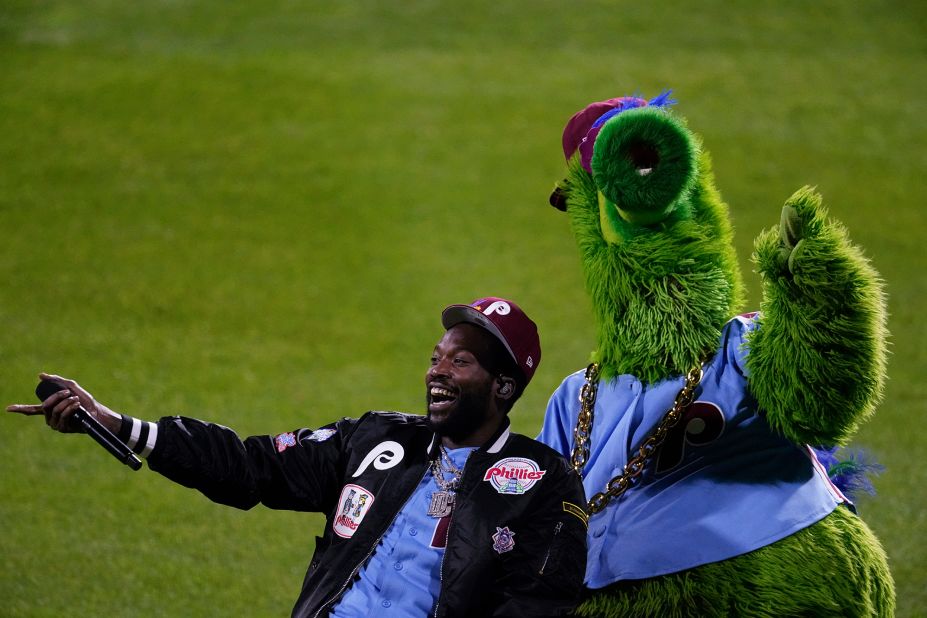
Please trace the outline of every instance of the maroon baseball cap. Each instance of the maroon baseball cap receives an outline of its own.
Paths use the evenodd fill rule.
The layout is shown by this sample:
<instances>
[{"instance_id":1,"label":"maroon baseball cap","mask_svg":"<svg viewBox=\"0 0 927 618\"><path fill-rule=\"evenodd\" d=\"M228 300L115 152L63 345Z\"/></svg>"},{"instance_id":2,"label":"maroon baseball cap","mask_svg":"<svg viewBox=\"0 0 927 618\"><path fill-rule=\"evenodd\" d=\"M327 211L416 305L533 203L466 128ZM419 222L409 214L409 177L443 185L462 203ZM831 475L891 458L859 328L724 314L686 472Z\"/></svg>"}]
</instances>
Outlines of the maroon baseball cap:
<instances>
[{"instance_id":1,"label":"maroon baseball cap","mask_svg":"<svg viewBox=\"0 0 927 618\"><path fill-rule=\"evenodd\" d=\"M526 385L532 378L541 358L540 342L536 325L513 301L495 297L488 297L474 301L468 305L460 304L451 305L445 308L442 314L442 323L446 330L460 323L469 323L482 327L492 334L502 343L524 375Z\"/></svg>"},{"instance_id":2,"label":"maroon baseball cap","mask_svg":"<svg viewBox=\"0 0 927 618\"><path fill-rule=\"evenodd\" d=\"M635 96L612 98L607 100L591 103L571 117L564 130L562 140L564 156L569 161L576 151L580 151L582 165L587 172L592 173L591 164L594 142L602 126L606 120L623 111L643 106L666 107L676 102L670 99L671 91L667 90L650 100Z\"/></svg>"},{"instance_id":3,"label":"maroon baseball cap","mask_svg":"<svg viewBox=\"0 0 927 618\"><path fill-rule=\"evenodd\" d=\"M563 132L562 143L565 158L569 160L578 149L580 150L582 166L591 174L590 164L594 142L599 130L590 135L592 128L598 119L613 109L643 106L647 104L646 100L635 97L619 97L592 103L573 115L568 122Z\"/></svg>"}]
</instances>

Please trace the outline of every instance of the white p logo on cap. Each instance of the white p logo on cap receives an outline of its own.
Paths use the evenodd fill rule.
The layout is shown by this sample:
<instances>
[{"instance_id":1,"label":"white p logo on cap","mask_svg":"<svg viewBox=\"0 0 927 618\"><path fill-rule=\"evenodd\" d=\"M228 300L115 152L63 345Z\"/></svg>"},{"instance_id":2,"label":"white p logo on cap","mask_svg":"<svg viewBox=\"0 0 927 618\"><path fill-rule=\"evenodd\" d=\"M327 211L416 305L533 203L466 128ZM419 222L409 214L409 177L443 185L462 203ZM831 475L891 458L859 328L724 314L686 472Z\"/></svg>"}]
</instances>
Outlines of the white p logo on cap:
<instances>
[{"instance_id":1,"label":"white p logo on cap","mask_svg":"<svg viewBox=\"0 0 927 618\"><path fill-rule=\"evenodd\" d=\"M507 302L503 301L494 301L482 312L486 315L490 315L494 313L501 315L508 315L511 311L511 307Z\"/></svg>"}]
</instances>

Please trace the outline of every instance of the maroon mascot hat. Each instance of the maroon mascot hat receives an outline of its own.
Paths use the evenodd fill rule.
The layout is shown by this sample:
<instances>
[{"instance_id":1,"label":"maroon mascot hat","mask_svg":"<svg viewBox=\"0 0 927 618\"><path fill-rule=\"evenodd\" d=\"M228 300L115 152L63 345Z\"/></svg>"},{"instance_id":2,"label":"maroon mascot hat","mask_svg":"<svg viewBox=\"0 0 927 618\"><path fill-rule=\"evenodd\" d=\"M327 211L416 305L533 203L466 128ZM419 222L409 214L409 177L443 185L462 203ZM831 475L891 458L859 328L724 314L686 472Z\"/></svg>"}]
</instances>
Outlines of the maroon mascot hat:
<instances>
[{"instance_id":1,"label":"maroon mascot hat","mask_svg":"<svg viewBox=\"0 0 927 618\"><path fill-rule=\"evenodd\" d=\"M639 97L620 97L592 103L572 116L565 127L562 138L562 144L565 158L568 162L579 149L582 168L592 175L591 163L595 140L601 128L607 120L626 110L645 106L666 107L677 102L670 99L671 90L667 90L649 101ZM565 200L557 186L551 196L550 204L561 210L566 210Z\"/></svg>"}]
</instances>

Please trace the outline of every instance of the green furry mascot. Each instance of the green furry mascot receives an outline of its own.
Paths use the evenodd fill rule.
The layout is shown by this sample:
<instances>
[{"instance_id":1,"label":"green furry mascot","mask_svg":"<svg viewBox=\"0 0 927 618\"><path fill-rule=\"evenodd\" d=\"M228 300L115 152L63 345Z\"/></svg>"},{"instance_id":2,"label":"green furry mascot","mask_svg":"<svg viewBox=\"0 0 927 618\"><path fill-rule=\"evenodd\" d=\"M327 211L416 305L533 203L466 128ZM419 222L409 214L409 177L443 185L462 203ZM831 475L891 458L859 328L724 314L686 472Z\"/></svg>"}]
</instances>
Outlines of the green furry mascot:
<instances>
[{"instance_id":1,"label":"green furry mascot","mask_svg":"<svg viewBox=\"0 0 927 618\"><path fill-rule=\"evenodd\" d=\"M845 444L879 401L885 374L886 339L884 299L879 278L840 224L827 217L819 195L806 187L787 199L778 225L756 238L754 260L764 284L760 313L736 315L743 294L727 209L715 187L709 157L683 120L669 112L668 92L653 99L621 98L592 104L572 117L563 135L569 173L550 201L567 212L579 250L597 327L597 346L590 367L567 377L551 398L540 439L566 455L583 478L589 501L588 597L577 612L585 616L866 616L894 614L894 586L881 545L807 445L831 447Z\"/></svg>"}]
</instances>

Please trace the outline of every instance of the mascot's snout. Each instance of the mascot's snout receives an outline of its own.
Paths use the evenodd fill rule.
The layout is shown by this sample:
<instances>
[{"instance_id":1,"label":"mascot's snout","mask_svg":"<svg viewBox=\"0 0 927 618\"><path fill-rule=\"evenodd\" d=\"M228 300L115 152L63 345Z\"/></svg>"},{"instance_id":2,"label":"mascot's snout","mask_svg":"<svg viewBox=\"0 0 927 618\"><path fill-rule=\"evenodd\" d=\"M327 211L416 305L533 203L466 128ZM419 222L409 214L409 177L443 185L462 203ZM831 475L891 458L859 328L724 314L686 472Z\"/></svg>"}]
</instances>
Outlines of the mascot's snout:
<instances>
[{"instance_id":1,"label":"mascot's snout","mask_svg":"<svg viewBox=\"0 0 927 618\"><path fill-rule=\"evenodd\" d=\"M617 114L602 125L595 142L591 166L595 182L605 199L599 208L614 208L621 219L633 225L650 226L660 223L679 211L679 206L697 179L697 145L691 133L676 119L657 108L641 107Z\"/></svg>"}]
</instances>

